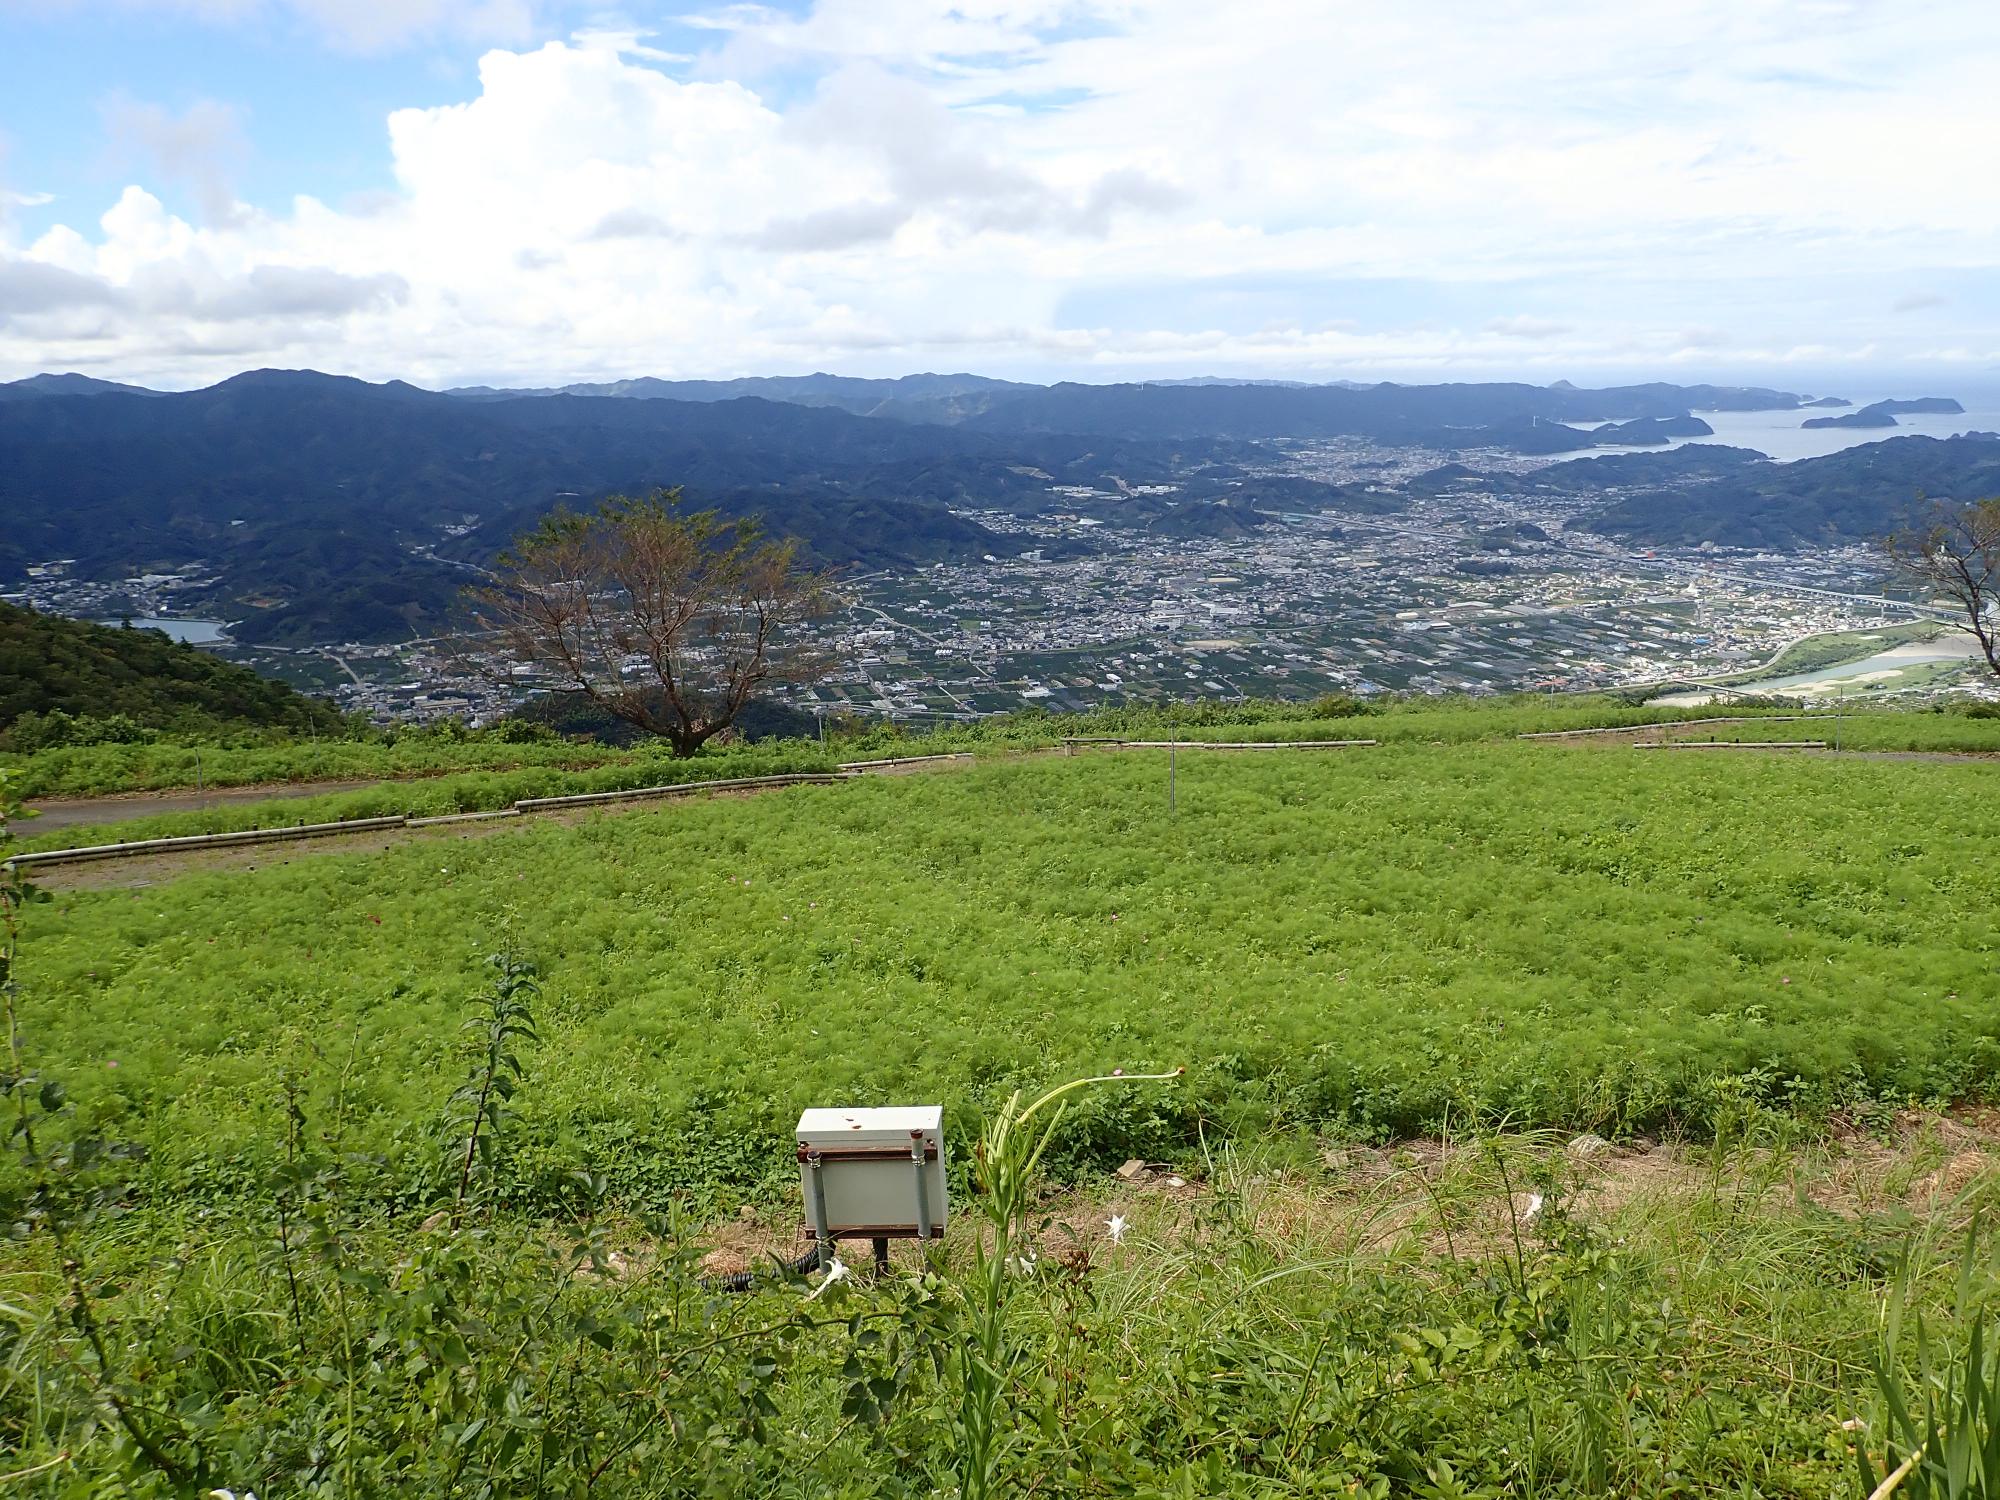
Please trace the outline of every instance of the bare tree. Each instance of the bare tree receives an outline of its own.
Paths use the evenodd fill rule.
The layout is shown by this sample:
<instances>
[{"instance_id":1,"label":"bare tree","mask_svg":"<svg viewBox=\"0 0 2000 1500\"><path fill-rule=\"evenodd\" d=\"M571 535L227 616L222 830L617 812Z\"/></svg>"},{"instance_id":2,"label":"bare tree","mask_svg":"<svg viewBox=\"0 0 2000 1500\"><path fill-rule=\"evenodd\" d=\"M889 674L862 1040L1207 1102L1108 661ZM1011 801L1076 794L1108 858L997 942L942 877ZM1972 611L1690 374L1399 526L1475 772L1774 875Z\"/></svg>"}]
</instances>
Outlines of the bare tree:
<instances>
[{"instance_id":1,"label":"bare tree","mask_svg":"<svg viewBox=\"0 0 2000 1500\"><path fill-rule=\"evenodd\" d=\"M2000 677L2000 498L1964 503L1941 503L1933 506L1923 522L1892 534L1884 542L1885 551L1908 580L1952 601L1964 617L1959 626L1976 637L1989 668Z\"/></svg>"},{"instance_id":2,"label":"bare tree","mask_svg":"<svg viewBox=\"0 0 2000 1500\"><path fill-rule=\"evenodd\" d=\"M777 685L816 682L832 667L832 658L801 638L801 626L828 607L830 576L798 565L795 542L766 540L754 520L725 521L714 510L688 511L678 487L641 498L610 496L589 515L558 509L500 556L489 584L468 590L477 629L498 640L517 661L533 665L626 723L669 740L676 755L687 756L734 723L748 702Z\"/></svg>"}]
</instances>

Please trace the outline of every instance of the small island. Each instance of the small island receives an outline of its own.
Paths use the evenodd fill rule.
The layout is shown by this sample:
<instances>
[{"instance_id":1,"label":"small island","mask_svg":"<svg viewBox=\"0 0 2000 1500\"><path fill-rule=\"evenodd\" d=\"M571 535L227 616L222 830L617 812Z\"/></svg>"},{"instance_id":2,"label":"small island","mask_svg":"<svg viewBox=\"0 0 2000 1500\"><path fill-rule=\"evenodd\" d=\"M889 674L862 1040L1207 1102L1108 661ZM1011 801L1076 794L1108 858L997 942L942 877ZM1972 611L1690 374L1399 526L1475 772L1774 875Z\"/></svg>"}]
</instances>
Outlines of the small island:
<instances>
[{"instance_id":1,"label":"small island","mask_svg":"<svg viewBox=\"0 0 2000 1500\"><path fill-rule=\"evenodd\" d=\"M1963 414L1964 408L1958 400L1951 398L1927 397L1904 400L1887 400L1875 403L1875 407L1893 414Z\"/></svg>"},{"instance_id":2,"label":"small island","mask_svg":"<svg viewBox=\"0 0 2000 1500\"><path fill-rule=\"evenodd\" d=\"M1802 429L1830 429L1894 428L1899 425L1894 415L1882 409L1878 406L1867 407L1837 416L1810 418L1801 423Z\"/></svg>"},{"instance_id":3,"label":"small island","mask_svg":"<svg viewBox=\"0 0 2000 1500\"><path fill-rule=\"evenodd\" d=\"M1928 397L1902 400L1893 399L1876 402L1840 416L1809 418L1800 425L1804 429L1827 428L1893 428L1899 425L1896 419L1898 414L1957 414L1965 411L1960 402L1952 398Z\"/></svg>"}]
</instances>

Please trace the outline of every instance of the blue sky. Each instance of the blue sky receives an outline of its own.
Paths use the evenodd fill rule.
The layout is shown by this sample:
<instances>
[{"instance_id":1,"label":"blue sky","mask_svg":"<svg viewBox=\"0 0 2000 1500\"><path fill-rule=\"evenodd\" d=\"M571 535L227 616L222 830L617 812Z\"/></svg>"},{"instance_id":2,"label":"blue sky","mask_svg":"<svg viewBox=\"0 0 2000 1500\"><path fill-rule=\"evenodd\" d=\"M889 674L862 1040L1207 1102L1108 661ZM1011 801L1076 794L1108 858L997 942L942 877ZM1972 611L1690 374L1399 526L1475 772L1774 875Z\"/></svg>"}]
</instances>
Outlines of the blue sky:
<instances>
[{"instance_id":1,"label":"blue sky","mask_svg":"<svg viewBox=\"0 0 2000 1500\"><path fill-rule=\"evenodd\" d=\"M1987 383L2000 377L1999 8L1980 0L1672 0L1637 9L1584 0L1233 0L807 0L613 8L519 0L0 0L0 379L52 367L186 386L266 363L433 382L955 367L1040 378L1106 379L1211 372L1309 378L1742 378L1827 389Z\"/></svg>"}]
</instances>

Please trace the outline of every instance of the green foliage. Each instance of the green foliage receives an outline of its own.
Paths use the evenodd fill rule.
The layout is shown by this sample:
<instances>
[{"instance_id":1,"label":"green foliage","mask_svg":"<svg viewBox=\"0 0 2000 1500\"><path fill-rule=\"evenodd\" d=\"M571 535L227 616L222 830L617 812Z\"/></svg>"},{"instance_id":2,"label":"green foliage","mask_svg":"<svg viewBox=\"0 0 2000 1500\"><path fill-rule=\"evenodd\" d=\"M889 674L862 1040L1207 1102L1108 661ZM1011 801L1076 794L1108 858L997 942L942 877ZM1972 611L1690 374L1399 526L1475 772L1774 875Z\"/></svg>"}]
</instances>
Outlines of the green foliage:
<instances>
[{"instance_id":1,"label":"green foliage","mask_svg":"<svg viewBox=\"0 0 2000 1500\"><path fill-rule=\"evenodd\" d=\"M483 731L447 723L435 726L403 727L375 734L320 741L271 741L249 736L222 743L155 736L141 743L64 747L26 756L0 755L0 764L14 768L23 797L84 797L123 792L254 786L292 782L351 781L414 783L484 772L591 772L601 768L630 767L633 775L671 781L681 774L657 744L636 748L564 740L513 720ZM815 768L829 763L817 745L763 743L708 747L706 758L733 765L796 764L805 756ZM400 789L416 803L431 795L420 786ZM371 796L397 795L398 786L368 787ZM644 779L620 781L619 785L648 785ZM487 798L479 806L506 805ZM747 770L717 774L762 774Z\"/></svg>"},{"instance_id":2,"label":"green foliage","mask_svg":"<svg viewBox=\"0 0 2000 1500\"><path fill-rule=\"evenodd\" d=\"M481 999L479 1012L463 1028L478 1035L481 1046L466 1079L448 1100L444 1138L447 1149L459 1157L453 1198L455 1215L462 1211L473 1193L475 1169L483 1186L493 1181L496 1146L516 1119L512 1101L525 1074L517 1050L522 1043L538 1042L531 1005L538 990L533 967L506 953L488 959L500 974L492 991Z\"/></svg>"},{"instance_id":3,"label":"green foliage","mask_svg":"<svg viewBox=\"0 0 2000 1500\"><path fill-rule=\"evenodd\" d=\"M980 1209L990 1233L976 1239L966 1299L966 1314L955 1357L960 1391L954 1426L962 1500L984 1500L998 1488L1006 1443L1007 1395L1016 1384L1023 1353L1009 1338L1007 1311L1016 1277L1034 1274L1038 1261L1028 1234L1034 1175L1061 1121L1064 1097L1077 1089L1120 1082L1159 1082L1181 1077L1180 1069L1172 1073L1080 1079L1051 1089L1024 1106L1018 1089L1001 1106L982 1131L975 1167ZM1031 1125L1034 1116L1052 1105L1055 1111L1037 1128Z\"/></svg>"},{"instance_id":4,"label":"green foliage","mask_svg":"<svg viewBox=\"0 0 2000 1500\"><path fill-rule=\"evenodd\" d=\"M955 751L992 753L1052 747L1065 735L1269 740L1336 738L1459 744L1539 732L1655 725L1695 716L1731 721L1689 732L1704 738L1806 739L1832 737L1834 713L1825 709L1798 720L1795 704L1746 700L1695 711L1642 706L1613 695L1554 698L1532 695L1477 699L1456 697L1361 700L1329 694L1309 702L1200 700L1165 704L1130 703L1070 716L1034 710L916 732L903 724L834 716L826 721L830 749L842 760ZM539 718L474 731L455 723L345 733L342 738L297 740L239 731L221 740L148 733L142 742L70 745L25 756L0 753L0 763L16 767L24 797L91 796L117 792L326 780L407 780L542 767L573 771L659 763L658 748L556 737ZM1980 703L1957 703L1946 712L1842 711L1842 745L1857 750L2000 752L2000 737ZM820 753L818 747L760 738L755 745L712 748L714 754L786 757ZM769 714L769 727L798 741L813 739L810 721ZM556 730L602 729L604 718L563 720ZM506 804L493 795L467 801L461 811ZM259 817L298 822L292 809L275 808Z\"/></svg>"},{"instance_id":5,"label":"green foliage","mask_svg":"<svg viewBox=\"0 0 2000 1500\"><path fill-rule=\"evenodd\" d=\"M262 1493L919 1495L932 1493L1377 1494L1828 1493L1855 1461L1837 1428L1868 1384L1872 1281L1895 1256L1894 1224L1799 1219L1725 1192L1725 1163L1759 1159L1830 1107L1981 1095L2000 1046L1979 1006L2000 941L1981 871L1980 765L1736 760L1492 743L1476 709L1398 705L1365 720L1380 750L1263 759L1182 757L1177 816L1166 815L1158 755L1100 753L698 805L127 891L69 894L36 912L35 985L10 997L40 1057L8 1068L14 1156L0 1174L17 1234L0 1303L0 1445L51 1495L91 1474L134 1494L213 1485ZM1488 1169L1510 1217L1495 1249L1310 1260L1256 1231L1253 1178L1221 1164L1191 1240L1043 1255L1023 1153L1054 1175L1305 1128L1365 1139L1495 1118L1712 1135L1718 1196L1699 1216L1608 1233L1566 1213L1561 1172L1496 1145ZM980 1247L895 1280L717 1296L704 1286L687 1216L777 1193L798 1105L944 1097ZM1889 1368L1911 1420L1877 1416L1882 1468L1984 1431L1965 1394L1993 1359L1946 1310L1933 1356ZM1183 1089L1077 1094L1058 1120L997 1139L1018 1090L1094 1067L1188 1058ZM472 938L499 917L540 970L503 965L467 1033L454 1024L483 967ZM1230 721L1210 705L1182 733L1307 735L1348 718ZM487 754L492 742L421 735L409 754ZM1443 1186L1436 1234L1471 1232ZM1493 711L1509 730L1549 711L1526 702ZM1528 1222L1511 1207L1531 1186L1548 1199ZM1979 730L1958 714L1907 720Z\"/></svg>"},{"instance_id":6,"label":"green foliage","mask_svg":"<svg viewBox=\"0 0 2000 1500\"><path fill-rule=\"evenodd\" d=\"M1908 1264L1903 1265L1885 1309L1884 1329L1874 1371L1879 1395L1877 1420L1855 1447L1861 1493L1872 1497L1899 1494L1913 1500L1959 1500L1963 1497L2000 1495L2000 1344L1995 1341L1994 1295L2000 1288L1990 1247L1976 1220L1965 1239L1951 1310L1941 1340L1927 1324L1920 1307L1912 1314ZM1870 1437L1884 1444L1879 1471L1870 1453ZM1904 1346L1905 1317L1912 1322L1911 1349Z\"/></svg>"},{"instance_id":7,"label":"green foliage","mask_svg":"<svg viewBox=\"0 0 2000 1500\"><path fill-rule=\"evenodd\" d=\"M333 707L155 631L98 626L0 603L0 732L16 750L30 750L65 744L96 744L130 740L137 729L221 730L243 725L338 733L343 721Z\"/></svg>"},{"instance_id":8,"label":"green foliage","mask_svg":"<svg viewBox=\"0 0 2000 1500\"><path fill-rule=\"evenodd\" d=\"M1749 1102L1812 1114L1862 1100L1982 1097L2000 1060L2000 1024L1987 1005L2000 936L1985 869L1984 765L1746 758L1478 743L1263 757L1181 756L1177 816L1166 810L1164 756L1099 752L852 783L417 842L368 858L280 854L256 872L68 895L43 920L34 1024L74 1090L149 1146L159 1191L224 1202L264 1168L263 1091L321 1034L358 1059L348 1095L354 1138L413 1184L432 1158L433 1080L450 1061L451 1016L481 969L473 938L500 918L541 967L542 1076L496 1189L514 1205L565 1206L586 1166L621 1203L658 1210L686 1195L725 1206L777 1179L790 1123L806 1104L919 1096L951 1101L960 1142L971 1112L1058 1077L1186 1061L1188 1083L1167 1095L1092 1095L1067 1113L1047 1160L1058 1173L1186 1148L1199 1130L1310 1126L1381 1138L1482 1116L1618 1131L1705 1127Z\"/></svg>"},{"instance_id":9,"label":"green foliage","mask_svg":"<svg viewBox=\"0 0 2000 1500\"><path fill-rule=\"evenodd\" d=\"M146 729L124 713L102 717L76 717L58 709L44 714L31 712L20 715L6 733L7 742L16 751L27 753L67 746L92 746L110 744L143 744L158 739L159 731Z\"/></svg>"},{"instance_id":10,"label":"green foliage","mask_svg":"<svg viewBox=\"0 0 2000 1500\"><path fill-rule=\"evenodd\" d=\"M833 770L832 758L815 746L784 743L709 750L693 758L677 759L661 753L610 755L601 764L553 762L492 771L471 771L394 781L318 796L224 803L208 808L64 828L23 841L23 849L66 848L128 840L402 815L424 817L509 808L520 799L806 772Z\"/></svg>"}]
</instances>

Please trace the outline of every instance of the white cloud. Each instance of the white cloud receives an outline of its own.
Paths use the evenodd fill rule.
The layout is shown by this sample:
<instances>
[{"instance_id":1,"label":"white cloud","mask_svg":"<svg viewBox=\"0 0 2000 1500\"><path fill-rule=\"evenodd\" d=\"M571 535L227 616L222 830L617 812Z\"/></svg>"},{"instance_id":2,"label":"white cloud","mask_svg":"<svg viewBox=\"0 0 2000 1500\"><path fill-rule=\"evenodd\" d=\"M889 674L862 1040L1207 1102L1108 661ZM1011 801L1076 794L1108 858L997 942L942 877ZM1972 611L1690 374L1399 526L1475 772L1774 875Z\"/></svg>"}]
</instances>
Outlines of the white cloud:
<instances>
[{"instance_id":1,"label":"white cloud","mask_svg":"<svg viewBox=\"0 0 2000 1500\"><path fill-rule=\"evenodd\" d=\"M2000 178L2000 114L1988 82L2000 16L1985 0L1934 0L1926 23L1872 1L1667 0L1643 14L1586 0L1423 0L1372 9L1271 0L823 0L801 17L743 5L711 11L695 63L626 31L485 53L476 93L456 105L398 110L387 121L396 190L361 209L301 196L280 213L243 210L227 191L230 134L211 116L145 116L147 179L191 185L207 208L196 225L135 186L98 221L0 246L0 374L85 363L184 382L228 372L221 337L269 339L257 359L438 380L725 373L828 365L893 372L938 362L1037 373L1220 369L1309 374L1613 368L1922 358L1935 344L1935 320L1894 316L1882 290L2000 274L2000 198L1966 187ZM395 12L426 28L529 24L523 5L418 2ZM293 0L301 15L350 11L350 43L380 33L385 6ZM1972 360L1997 357L2000 323L1967 314L1951 334Z\"/></svg>"}]
</instances>

